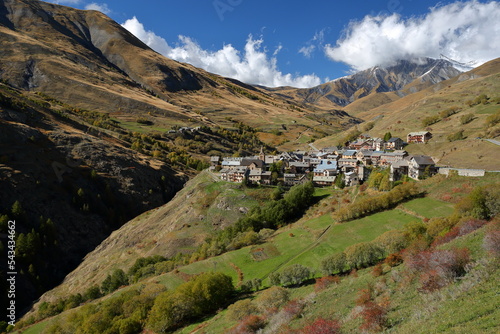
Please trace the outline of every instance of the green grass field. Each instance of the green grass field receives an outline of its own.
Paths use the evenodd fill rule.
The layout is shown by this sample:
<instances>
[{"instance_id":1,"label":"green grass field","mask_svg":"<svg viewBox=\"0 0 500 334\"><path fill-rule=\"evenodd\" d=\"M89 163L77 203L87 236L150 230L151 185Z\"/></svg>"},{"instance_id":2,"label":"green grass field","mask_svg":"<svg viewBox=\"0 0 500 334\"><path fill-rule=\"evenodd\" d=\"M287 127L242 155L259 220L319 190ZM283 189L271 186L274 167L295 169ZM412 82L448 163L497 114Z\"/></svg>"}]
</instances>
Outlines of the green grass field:
<instances>
[{"instance_id":1,"label":"green grass field","mask_svg":"<svg viewBox=\"0 0 500 334\"><path fill-rule=\"evenodd\" d=\"M429 218L440 217L447 216L453 213L454 209L452 204L442 201L427 197L422 198L418 198L402 204L402 207L407 209L421 216Z\"/></svg>"},{"instance_id":2,"label":"green grass field","mask_svg":"<svg viewBox=\"0 0 500 334\"><path fill-rule=\"evenodd\" d=\"M265 279L271 272L278 271L287 266L298 263L308 267L315 272L317 276L321 276L320 269L321 260L334 253L342 251L347 247L356 243L370 241L387 231L402 228L408 223L420 219L395 209L341 224L335 224L329 213L311 221L301 222L280 229L270 241L259 245L250 246L202 261L196 262L181 268L180 271L190 275L208 271L219 271L230 275L236 282L238 276L236 268L240 269L244 275L244 280L256 278Z\"/></svg>"}]
</instances>

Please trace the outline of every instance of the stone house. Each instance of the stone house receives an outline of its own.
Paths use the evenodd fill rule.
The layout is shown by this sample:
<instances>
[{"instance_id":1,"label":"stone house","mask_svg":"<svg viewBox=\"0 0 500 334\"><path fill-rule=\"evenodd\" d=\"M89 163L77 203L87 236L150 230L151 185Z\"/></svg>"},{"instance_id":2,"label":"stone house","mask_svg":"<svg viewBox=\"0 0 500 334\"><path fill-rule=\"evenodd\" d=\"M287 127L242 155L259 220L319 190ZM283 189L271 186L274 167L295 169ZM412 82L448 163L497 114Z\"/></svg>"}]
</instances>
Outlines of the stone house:
<instances>
[{"instance_id":1,"label":"stone house","mask_svg":"<svg viewBox=\"0 0 500 334\"><path fill-rule=\"evenodd\" d=\"M407 143L425 143L431 139L432 138L432 134L430 132L426 131L423 131L419 132L410 132L407 136Z\"/></svg>"},{"instance_id":2,"label":"stone house","mask_svg":"<svg viewBox=\"0 0 500 334\"><path fill-rule=\"evenodd\" d=\"M414 155L410 157L408 164L408 176L416 180L420 179L426 176L430 176L436 174L436 168L435 163L431 157L423 155Z\"/></svg>"},{"instance_id":3,"label":"stone house","mask_svg":"<svg viewBox=\"0 0 500 334\"><path fill-rule=\"evenodd\" d=\"M401 150L404 146L404 141L401 139L397 137L392 137L387 141L386 146L385 144L386 149L395 150Z\"/></svg>"},{"instance_id":4,"label":"stone house","mask_svg":"<svg viewBox=\"0 0 500 334\"><path fill-rule=\"evenodd\" d=\"M344 174L345 178L345 185L347 186L351 186L358 185L359 183L359 179L358 174L354 171L350 172L348 172Z\"/></svg>"}]
</instances>

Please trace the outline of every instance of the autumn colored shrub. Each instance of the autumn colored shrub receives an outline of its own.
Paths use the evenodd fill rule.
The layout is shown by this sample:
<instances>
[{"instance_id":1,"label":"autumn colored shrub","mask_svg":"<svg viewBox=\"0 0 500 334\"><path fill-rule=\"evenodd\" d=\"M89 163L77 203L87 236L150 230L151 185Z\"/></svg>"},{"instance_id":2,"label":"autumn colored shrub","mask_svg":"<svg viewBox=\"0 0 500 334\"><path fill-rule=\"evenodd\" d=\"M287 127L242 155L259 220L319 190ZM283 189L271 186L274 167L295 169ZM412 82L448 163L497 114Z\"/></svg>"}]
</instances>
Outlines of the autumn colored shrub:
<instances>
[{"instance_id":1,"label":"autumn colored shrub","mask_svg":"<svg viewBox=\"0 0 500 334\"><path fill-rule=\"evenodd\" d=\"M469 195L456 204L455 210L464 217L469 216L479 219L488 219L494 217L500 213L500 187L493 184L474 188Z\"/></svg>"},{"instance_id":2,"label":"autumn colored shrub","mask_svg":"<svg viewBox=\"0 0 500 334\"><path fill-rule=\"evenodd\" d=\"M389 254L383 262L391 267L393 267L397 266L403 262L403 260L402 256L398 253L391 253L393 254Z\"/></svg>"},{"instance_id":3,"label":"autumn colored shrub","mask_svg":"<svg viewBox=\"0 0 500 334\"><path fill-rule=\"evenodd\" d=\"M465 274L465 267L470 261L469 250L465 248L461 249L448 249L444 250L440 249L422 251L410 257L405 258L405 262L410 271L419 277L419 281L421 285L419 290L422 292L431 292L439 289L449 284L456 278Z\"/></svg>"},{"instance_id":4,"label":"autumn colored shrub","mask_svg":"<svg viewBox=\"0 0 500 334\"><path fill-rule=\"evenodd\" d=\"M266 322L265 318L260 316L254 315L249 315L241 320L237 325L225 332L227 334L250 334L255 333L266 326Z\"/></svg>"},{"instance_id":5,"label":"autumn colored shrub","mask_svg":"<svg viewBox=\"0 0 500 334\"><path fill-rule=\"evenodd\" d=\"M383 249L385 254L389 254L398 252L407 247L409 242L408 233L405 231L395 230L391 230L393 231L388 231L384 233L375 239L374 243Z\"/></svg>"},{"instance_id":6,"label":"autumn colored shrub","mask_svg":"<svg viewBox=\"0 0 500 334\"><path fill-rule=\"evenodd\" d=\"M317 277L316 282L314 286L315 291L318 292L323 290L327 288L333 284L337 284L340 283L340 277L338 276L324 276L326 277L318 278Z\"/></svg>"},{"instance_id":7,"label":"autumn colored shrub","mask_svg":"<svg viewBox=\"0 0 500 334\"><path fill-rule=\"evenodd\" d=\"M340 329L340 325L338 321L334 320L330 320L322 318L318 318L312 323L307 325L301 330L296 334L337 334L341 333Z\"/></svg>"},{"instance_id":8,"label":"autumn colored shrub","mask_svg":"<svg viewBox=\"0 0 500 334\"><path fill-rule=\"evenodd\" d=\"M223 306L234 292L234 288L231 277L221 273L206 272L195 277L189 281L178 286L175 290L162 292L156 299L147 319L147 327L156 332L167 332L177 328L188 321L207 314L214 311Z\"/></svg>"},{"instance_id":9,"label":"autumn colored shrub","mask_svg":"<svg viewBox=\"0 0 500 334\"><path fill-rule=\"evenodd\" d=\"M373 289L371 285L368 285L367 288L363 289L358 291L355 302L357 306L361 306L367 303L368 302L373 300Z\"/></svg>"},{"instance_id":10,"label":"autumn colored shrub","mask_svg":"<svg viewBox=\"0 0 500 334\"><path fill-rule=\"evenodd\" d=\"M359 314L362 318L363 322L360 327L361 331L376 332L382 331L386 327L387 323L387 309L381 305L378 304L372 301L369 301L363 305Z\"/></svg>"},{"instance_id":11,"label":"autumn colored shrub","mask_svg":"<svg viewBox=\"0 0 500 334\"><path fill-rule=\"evenodd\" d=\"M456 225L457 221L457 220L452 217L442 218L444 217L441 217L437 218L431 218L427 225L427 233L430 237L434 238L439 235L447 232Z\"/></svg>"},{"instance_id":12,"label":"autumn colored shrub","mask_svg":"<svg viewBox=\"0 0 500 334\"><path fill-rule=\"evenodd\" d=\"M487 220L471 219L466 220L460 223L456 226L452 228L449 232L442 236L437 237L432 244L432 246L436 246L447 243L456 238L470 233L478 229L487 224Z\"/></svg>"},{"instance_id":13,"label":"autumn colored shrub","mask_svg":"<svg viewBox=\"0 0 500 334\"><path fill-rule=\"evenodd\" d=\"M387 319L387 308L389 303L388 300L384 300L383 304L379 304L374 301L374 293L372 285L368 285L366 289L359 290L356 299L356 303L358 312L356 317L360 317L364 320L360 327L361 331L376 332L381 331L386 327Z\"/></svg>"},{"instance_id":14,"label":"autumn colored shrub","mask_svg":"<svg viewBox=\"0 0 500 334\"><path fill-rule=\"evenodd\" d=\"M382 264L380 263L373 267L371 274L375 277L378 277L382 275L383 275L383 273Z\"/></svg>"},{"instance_id":15,"label":"autumn colored shrub","mask_svg":"<svg viewBox=\"0 0 500 334\"><path fill-rule=\"evenodd\" d=\"M283 307L283 310L289 317L291 319L295 318L301 313L305 306L303 302L297 300L293 300L289 302Z\"/></svg>"},{"instance_id":16,"label":"autumn colored shrub","mask_svg":"<svg viewBox=\"0 0 500 334\"><path fill-rule=\"evenodd\" d=\"M272 284L278 283L284 286L295 286L299 285L311 277L311 273L310 269L302 265L298 264L294 264L284 269L279 273L274 273L270 278Z\"/></svg>"}]
</instances>

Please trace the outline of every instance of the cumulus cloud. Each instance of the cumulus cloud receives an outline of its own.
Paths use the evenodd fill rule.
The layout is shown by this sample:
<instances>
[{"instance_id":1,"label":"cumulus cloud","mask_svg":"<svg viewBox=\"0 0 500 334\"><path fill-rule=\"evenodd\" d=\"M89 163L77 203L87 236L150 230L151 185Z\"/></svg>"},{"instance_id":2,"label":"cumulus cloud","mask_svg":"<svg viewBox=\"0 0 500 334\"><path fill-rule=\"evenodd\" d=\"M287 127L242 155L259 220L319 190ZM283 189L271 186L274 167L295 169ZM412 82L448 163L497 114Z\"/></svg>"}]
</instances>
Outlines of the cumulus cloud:
<instances>
[{"instance_id":1,"label":"cumulus cloud","mask_svg":"<svg viewBox=\"0 0 500 334\"><path fill-rule=\"evenodd\" d=\"M109 14L111 11L106 3L100 3L102 4L94 3L90 3L91 4L87 4L85 7L86 10L96 10L101 12L105 14Z\"/></svg>"},{"instance_id":2,"label":"cumulus cloud","mask_svg":"<svg viewBox=\"0 0 500 334\"><path fill-rule=\"evenodd\" d=\"M475 66L479 65L500 55L500 3L495 1L487 3L481 3L476 0L466 2L457 2L442 6L432 7L426 16L403 19L400 15L396 14L381 16L367 16L360 21L351 22L344 33L344 37L338 40L336 45L325 45L325 53L331 60L344 62L349 65L355 70L361 70L378 65L386 65L399 59L418 57L438 57L442 54L460 62L466 62L475 61Z\"/></svg>"},{"instance_id":3,"label":"cumulus cloud","mask_svg":"<svg viewBox=\"0 0 500 334\"><path fill-rule=\"evenodd\" d=\"M289 73L285 74L280 71L277 64L277 55L282 47L278 46L270 57L263 47L264 39L255 39L250 35L246 41L244 50L240 51L229 44L224 45L221 49L214 51L204 49L190 37L179 35L177 46L171 47L165 39L145 29L143 25L135 16L121 25L128 30L151 48L167 57L199 67L216 74L237 79L246 83L262 85L270 87L286 86L303 87L311 87L321 84L320 78L313 74L305 75L294 75Z\"/></svg>"}]
</instances>

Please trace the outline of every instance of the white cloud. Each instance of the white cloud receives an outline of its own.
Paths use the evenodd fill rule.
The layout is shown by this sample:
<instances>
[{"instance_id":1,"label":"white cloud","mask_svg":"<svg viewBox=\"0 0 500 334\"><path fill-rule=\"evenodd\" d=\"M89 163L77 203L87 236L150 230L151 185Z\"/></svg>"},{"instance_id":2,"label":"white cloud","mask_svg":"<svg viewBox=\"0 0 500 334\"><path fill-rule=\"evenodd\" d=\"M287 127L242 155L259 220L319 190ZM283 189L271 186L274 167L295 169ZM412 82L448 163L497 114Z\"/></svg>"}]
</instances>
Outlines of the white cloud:
<instances>
[{"instance_id":1,"label":"white cloud","mask_svg":"<svg viewBox=\"0 0 500 334\"><path fill-rule=\"evenodd\" d=\"M344 62L349 65L355 70L360 70L379 65L386 65L398 59L414 57L437 57L441 54L461 62L476 61L476 66L500 56L500 3L496 1L481 3L477 1L451 3L445 6L431 8L429 13L422 17L403 19L397 14L382 16L366 16L363 20L351 22L345 32L345 36L337 41L335 46L325 45L325 53L331 60Z\"/></svg>"},{"instance_id":2,"label":"white cloud","mask_svg":"<svg viewBox=\"0 0 500 334\"><path fill-rule=\"evenodd\" d=\"M165 39L151 31L147 31L137 18L133 17L121 25L154 50L168 57L178 61L185 62L223 76L234 78L246 83L262 85L270 87L286 86L303 87L311 87L321 84L320 78L313 74L303 75L283 74L278 68L276 55L283 48L279 45L270 58L266 51L262 49L263 39L255 39L250 35L247 40L243 51L239 51L230 44L226 44L219 50L215 51L205 50L195 41L189 37L180 35L177 47L171 47Z\"/></svg>"},{"instance_id":3,"label":"white cloud","mask_svg":"<svg viewBox=\"0 0 500 334\"><path fill-rule=\"evenodd\" d=\"M87 4L85 7L86 10L96 10L101 12L105 14L107 14L111 13L111 11L106 3L100 3L102 4L94 3L89 3L91 4Z\"/></svg>"},{"instance_id":4,"label":"white cloud","mask_svg":"<svg viewBox=\"0 0 500 334\"><path fill-rule=\"evenodd\" d=\"M311 58L311 57L314 52L316 48L316 46L314 45L308 45L310 46L305 46L301 48L300 48L298 52L302 54L307 58Z\"/></svg>"},{"instance_id":5,"label":"white cloud","mask_svg":"<svg viewBox=\"0 0 500 334\"><path fill-rule=\"evenodd\" d=\"M325 28L321 30L315 33L315 34L310 40L306 42L306 45L301 48L300 48L298 52L302 54L305 57L309 59L313 56L316 50L324 48L324 40L325 32L328 28Z\"/></svg>"}]
</instances>

